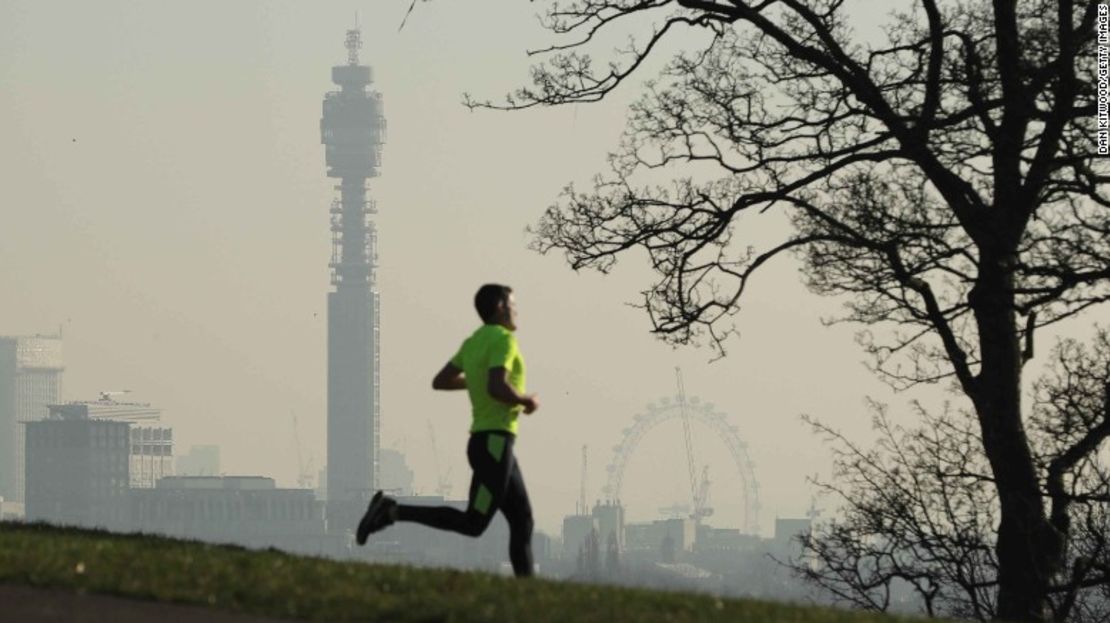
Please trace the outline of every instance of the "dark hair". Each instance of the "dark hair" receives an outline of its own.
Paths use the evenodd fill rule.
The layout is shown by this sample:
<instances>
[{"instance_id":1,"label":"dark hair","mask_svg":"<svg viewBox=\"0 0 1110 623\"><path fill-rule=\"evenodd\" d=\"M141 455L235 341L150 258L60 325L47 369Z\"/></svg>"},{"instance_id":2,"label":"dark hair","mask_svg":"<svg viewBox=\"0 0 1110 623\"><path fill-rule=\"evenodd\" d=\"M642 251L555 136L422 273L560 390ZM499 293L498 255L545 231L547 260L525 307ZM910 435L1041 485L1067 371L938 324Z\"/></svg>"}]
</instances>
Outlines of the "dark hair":
<instances>
[{"instance_id":1,"label":"dark hair","mask_svg":"<svg viewBox=\"0 0 1110 623\"><path fill-rule=\"evenodd\" d=\"M498 303L503 303L507 305L509 296L512 290L509 286L497 284L485 284L479 288L475 296L474 303L476 309L483 322L489 323L493 319Z\"/></svg>"}]
</instances>

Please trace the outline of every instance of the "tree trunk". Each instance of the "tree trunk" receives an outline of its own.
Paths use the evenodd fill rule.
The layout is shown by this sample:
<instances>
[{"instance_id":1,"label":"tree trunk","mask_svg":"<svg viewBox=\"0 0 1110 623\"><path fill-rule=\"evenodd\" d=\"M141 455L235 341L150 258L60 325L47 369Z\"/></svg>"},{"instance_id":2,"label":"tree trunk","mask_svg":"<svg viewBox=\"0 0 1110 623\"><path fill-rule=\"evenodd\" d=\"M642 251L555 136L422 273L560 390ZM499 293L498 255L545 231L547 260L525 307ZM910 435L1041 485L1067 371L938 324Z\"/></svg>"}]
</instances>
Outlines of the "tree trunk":
<instances>
[{"instance_id":1,"label":"tree trunk","mask_svg":"<svg viewBox=\"0 0 1110 623\"><path fill-rule=\"evenodd\" d=\"M1001 512L996 551L999 566L997 618L1008 621L1045 621L1049 583L1062 558L1062 540L1047 518L1040 493L1036 470L1021 417L1021 348L1014 308L1012 255L982 251L978 280L968 298L977 322L982 362L973 398L981 428L985 451L995 477Z\"/></svg>"}]
</instances>

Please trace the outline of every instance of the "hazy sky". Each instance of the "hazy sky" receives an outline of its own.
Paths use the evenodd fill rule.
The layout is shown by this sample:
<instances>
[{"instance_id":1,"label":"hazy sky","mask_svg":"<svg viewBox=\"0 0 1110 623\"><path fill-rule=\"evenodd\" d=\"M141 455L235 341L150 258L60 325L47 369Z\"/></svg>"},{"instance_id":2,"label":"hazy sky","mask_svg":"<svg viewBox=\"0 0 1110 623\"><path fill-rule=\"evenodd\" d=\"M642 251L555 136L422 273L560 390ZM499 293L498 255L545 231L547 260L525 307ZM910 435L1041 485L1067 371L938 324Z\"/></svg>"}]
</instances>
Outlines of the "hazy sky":
<instances>
[{"instance_id":1,"label":"hazy sky","mask_svg":"<svg viewBox=\"0 0 1110 623\"><path fill-rule=\"evenodd\" d=\"M325 440L325 312L330 246L328 207L335 194L325 172L318 123L332 65L345 63L344 36L359 10L365 44L361 59L372 66L389 125L382 174L369 185L379 207L383 445L404 451L423 491L435 488L427 422L435 425L441 470L451 469L456 494L464 495L468 474L464 451L469 415L464 393L432 393L429 380L478 322L470 303L476 286L491 280L514 286L520 312L519 341L543 408L522 424L518 450L540 528L555 534L578 498L581 446L589 445L588 497L599 497L614 444L646 404L675 393L674 366L682 366L688 393L714 403L742 431L761 486L761 531L769 535L775 516L801 516L810 504L806 475L829 472L829 453L797 417L807 412L863 439L869 435L864 395L888 400L891 393L865 370L851 327L824 328L819 318L837 313L837 303L805 292L792 259L769 266L753 284L726 359L712 363L710 349L673 349L651 338L646 314L627 306L650 281L642 255L628 255L611 276L571 272L561 258L528 252L525 232L568 182L586 183L617 143L628 103L650 71L603 104L512 113L470 112L460 104L463 92L495 98L527 80L527 49L552 42L533 17L538 3L481 1L420 3L402 32L397 28L410 0L347 2L59 2L7 0L0 10L0 335L65 331L65 400L93 399L100 390L132 389L130 398L161 406L182 454L191 444L218 443L225 473L269 475L291 487L297 476L291 413L298 417L303 455L323 467ZM624 495L630 520L654 519L655 508L689 500L681 425L673 420L644 438L626 473ZM694 442L698 464L709 463L715 526L739 524L741 492L723 443L699 427ZM773 240L782 223L767 217L766 235Z\"/></svg>"}]
</instances>

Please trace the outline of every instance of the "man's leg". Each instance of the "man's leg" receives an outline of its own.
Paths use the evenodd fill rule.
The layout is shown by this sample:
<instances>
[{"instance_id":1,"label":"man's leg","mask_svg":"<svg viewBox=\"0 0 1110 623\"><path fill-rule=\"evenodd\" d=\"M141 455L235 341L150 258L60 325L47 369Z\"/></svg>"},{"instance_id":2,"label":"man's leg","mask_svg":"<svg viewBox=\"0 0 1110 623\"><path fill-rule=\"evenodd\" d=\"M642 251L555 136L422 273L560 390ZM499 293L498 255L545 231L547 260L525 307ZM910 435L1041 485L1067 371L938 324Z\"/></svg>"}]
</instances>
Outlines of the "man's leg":
<instances>
[{"instance_id":1,"label":"man's leg","mask_svg":"<svg viewBox=\"0 0 1110 623\"><path fill-rule=\"evenodd\" d=\"M501 434L479 433L471 436L468 446L468 459L473 471L466 512L450 507L434 507L410 505L397 505L395 517L399 521L411 521L434 528L476 537L484 532L502 502L510 477L512 460L511 447L512 440Z\"/></svg>"},{"instance_id":2,"label":"man's leg","mask_svg":"<svg viewBox=\"0 0 1110 623\"><path fill-rule=\"evenodd\" d=\"M508 521L510 530L509 553L515 575L519 577L528 577L534 574L534 566L531 542L534 525L532 511L518 461L513 457L506 491L501 510Z\"/></svg>"},{"instance_id":3,"label":"man's leg","mask_svg":"<svg viewBox=\"0 0 1110 623\"><path fill-rule=\"evenodd\" d=\"M472 476L468 505L465 512L452 507L440 506L397 505L395 519L399 521L405 521L417 523L436 529L455 532L468 536L476 537L483 533L492 518L492 511L487 515L477 512L476 505L477 495L483 485L479 476L476 471Z\"/></svg>"}]
</instances>

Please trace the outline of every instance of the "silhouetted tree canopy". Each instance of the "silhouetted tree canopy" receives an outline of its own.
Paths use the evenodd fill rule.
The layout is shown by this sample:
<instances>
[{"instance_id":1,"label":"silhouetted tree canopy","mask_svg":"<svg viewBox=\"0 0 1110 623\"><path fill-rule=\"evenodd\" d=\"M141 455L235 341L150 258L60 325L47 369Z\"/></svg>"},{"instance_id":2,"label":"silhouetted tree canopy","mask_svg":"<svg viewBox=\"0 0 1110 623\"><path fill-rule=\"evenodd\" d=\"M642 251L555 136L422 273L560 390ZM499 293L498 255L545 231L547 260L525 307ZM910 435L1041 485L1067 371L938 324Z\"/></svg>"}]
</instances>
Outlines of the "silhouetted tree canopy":
<instances>
[{"instance_id":1,"label":"silhouetted tree canopy","mask_svg":"<svg viewBox=\"0 0 1110 623\"><path fill-rule=\"evenodd\" d=\"M651 78L631 110L624 138L589 191L570 186L533 228L535 249L562 252L572 268L607 271L629 249L645 250L658 279L641 293L655 332L671 343L708 342L722 353L743 296L773 296L773 287L752 282L760 268L788 252L802 259L804 280L815 293L843 297L848 307L843 319L878 329L860 334L881 375L898 388L951 377L971 403L999 504L997 616L1014 620L1042 620L1072 532L1067 507L1045 511L1035 455L1023 425L1020 370L1033 353L1035 330L1077 315L1110 297L1110 164L1095 157L1095 0L914 0L880 5L894 9L879 40L866 41L856 34L861 11L875 11L876 4L825 0L574 0L549 3L543 23L558 40L541 50L529 84L511 94L503 104L467 100L473 106L516 109L597 101L636 77ZM1102 432L1061 449L1061 456L1090 456L1108 435ZM791 233L774 239L762 225L767 213L782 215L794 225ZM657 76L639 76L660 55L669 55Z\"/></svg>"},{"instance_id":2,"label":"silhouetted tree canopy","mask_svg":"<svg viewBox=\"0 0 1110 623\"><path fill-rule=\"evenodd\" d=\"M973 413L949 407L937 416L914 404L921 425L909 428L892 424L886 404L871 403L878 440L874 448L863 449L830 426L811 420L814 428L834 442L835 468L832 480L819 486L842 503L843 513L801 537L804 555L788 564L800 575L846 603L864 609L885 611L902 605L897 601L908 592L922 614L987 621L995 615L998 566L994 531L999 519L998 499ZM1076 453L1068 453L1085 439L1097 439L1110 424L1106 414L1110 406L1110 333L1100 331L1091 347L1067 339L1054 350L1051 371L1036 383L1030 427L1043 497L1072 529L1062 570L1048 590L1052 620L1097 623L1110 619L1110 467L1095 454L1073 462Z\"/></svg>"}]
</instances>

